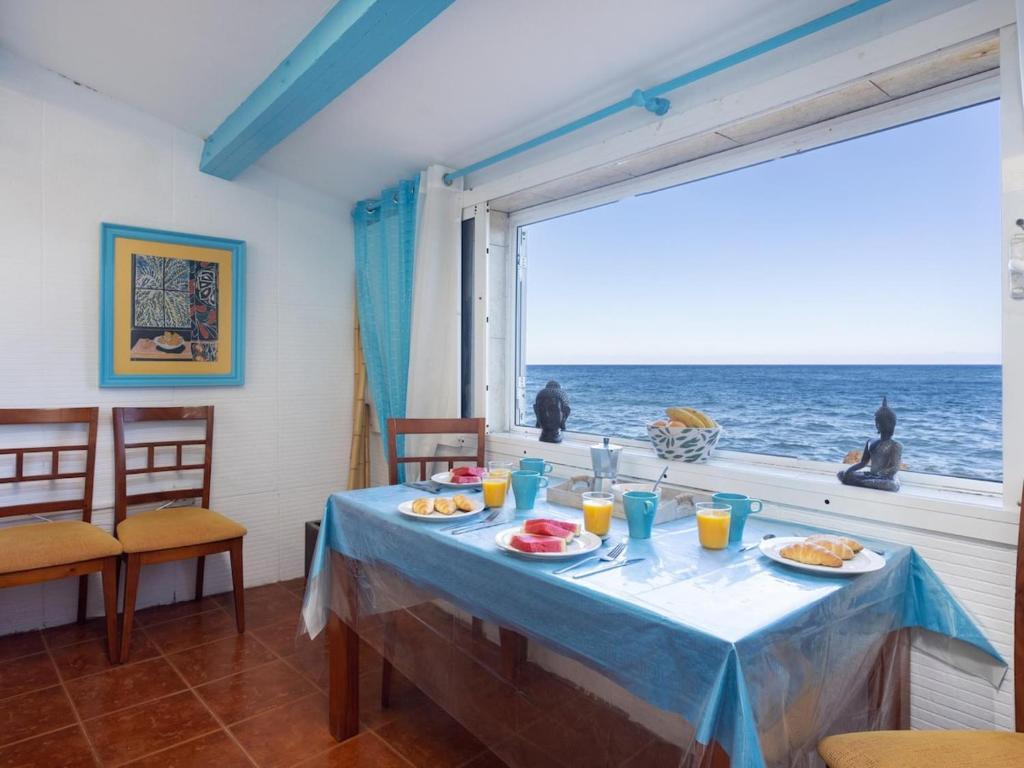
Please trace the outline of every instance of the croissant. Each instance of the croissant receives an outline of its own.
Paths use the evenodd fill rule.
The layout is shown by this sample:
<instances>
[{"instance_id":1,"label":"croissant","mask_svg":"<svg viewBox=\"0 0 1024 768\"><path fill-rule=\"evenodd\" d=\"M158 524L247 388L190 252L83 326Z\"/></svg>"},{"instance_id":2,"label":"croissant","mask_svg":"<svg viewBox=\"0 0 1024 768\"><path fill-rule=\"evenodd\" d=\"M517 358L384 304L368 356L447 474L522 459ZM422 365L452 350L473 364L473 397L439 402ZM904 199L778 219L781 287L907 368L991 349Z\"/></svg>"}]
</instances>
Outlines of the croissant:
<instances>
[{"instance_id":1,"label":"croissant","mask_svg":"<svg viewBox=\"0 0 1024 768\"><path fill-rule=\"evenodd\" d=\"M421 498L413 500L412 504L412 510L415 514L424 516L429 515L434 511L435 499L431 498Z\"/></svg>"},{"instance_id":2,"label":"croissant","mask_svg":"<svg viewBox=\"0 0 1024 768\"><path fill-rule=\"evenodd\" d=\"M817 543L819 539L825 539L836 540L846 545L855 554L863 549L863 545L856 540L845 536L821 534L819 534L808 537L807 541L813 541Z\"/></svg>"},{"instance_id":3,"label":"croissant","mask_svg":"<svg viewBox=\"0 0 1024 768\"><path fill-rule=\"evenodd\" d=\"M841 567L843 561L829 550L815 543L805 541L791 544L781 548L778 554L787 559L806 564L833 567Z\"/></svg>"},{"instance_id":4,"label":"croissant","mask_svg":"<svg viewBox=\"0 0 1024 768\"><path fill-rule=\"evenodd\" d=\"M452 500L457 508L461 511L468 512L475 510L473 503L467 496L460 494L454 496Z\"/></svg>"},{"instance_id":5,"label":"croissant","mask_svg":"<svg viewBox=\"0 0 1024 768\"><path fill-rule=\"evenodd\" d=\"M807 537L807 541L818 545L825 548L844 561L854 558L854 550L848 545L843 537L827 535L815 535Z\"/></svg>"},{"instance_id":6,"label":"croissant","mask_svg":"<svg viewBox=\"0 0 1024 768\"><path fill-rule=\"evenodd\" d=\"M445 497L439 497L434 500L434 511L443 515L452 515L456 510L456 504L452 499Z\"/></svg>"}]
</instances>

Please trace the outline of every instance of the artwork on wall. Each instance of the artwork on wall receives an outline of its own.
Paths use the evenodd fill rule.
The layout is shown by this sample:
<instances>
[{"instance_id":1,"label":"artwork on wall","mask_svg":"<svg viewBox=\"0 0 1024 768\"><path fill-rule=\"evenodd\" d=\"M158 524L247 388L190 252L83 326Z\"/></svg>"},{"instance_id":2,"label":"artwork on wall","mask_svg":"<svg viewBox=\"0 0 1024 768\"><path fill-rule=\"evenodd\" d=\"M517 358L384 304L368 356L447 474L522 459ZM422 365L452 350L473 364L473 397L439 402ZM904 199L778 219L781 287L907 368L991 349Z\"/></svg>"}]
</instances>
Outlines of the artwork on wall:
<instances>
[{"instance_id":1,"label":"artwork on wall","mask_svg":"<svg viewBox=\"0 0 1024 768\"><path fill-rule=\"evenodd\" d=\"M244 285L245 245L243 241L103 223L101 241L100 386L113 387L241 385L244 381Z\"/></svg>"}]
</instances>

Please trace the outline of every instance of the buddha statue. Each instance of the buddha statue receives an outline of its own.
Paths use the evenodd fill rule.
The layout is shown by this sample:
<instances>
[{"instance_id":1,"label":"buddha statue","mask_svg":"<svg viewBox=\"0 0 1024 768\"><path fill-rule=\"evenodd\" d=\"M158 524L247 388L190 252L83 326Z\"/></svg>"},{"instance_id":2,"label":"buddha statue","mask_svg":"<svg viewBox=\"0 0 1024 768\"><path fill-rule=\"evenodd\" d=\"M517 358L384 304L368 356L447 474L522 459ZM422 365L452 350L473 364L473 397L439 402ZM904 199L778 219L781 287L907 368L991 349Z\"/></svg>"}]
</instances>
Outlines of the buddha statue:
<instances>
[{"instance_id":1,"label":"buddha statue","mask_svg":"<svg viewBox=\"0 0 1024 768\"><path fill-rule=\"evenodd\" d=\"M859 461L851 466L838 472L838 477L842 484L895 492L899 490L900 484L897 474L901 466L902 450L901 444L893 439L897 418L895 412L888 406L887 399L883 397L882 403L875 415L875 422L880 438L867 441L862 455Z\"/></svg>"},{"instance_id":2,"label":"buddha statue","mask_svg":"<svg viewBox=\"0 0 1024 768\"><path fill-rule=\"evenodd\" d=\"M562 434L571 411L568 397L557 381L552 380L547 382L546 386L538 392L533 407L537 421L537 425L541 430L539 441L554 443L560 443L563 438Z\"/></svg>"}]
</instances>

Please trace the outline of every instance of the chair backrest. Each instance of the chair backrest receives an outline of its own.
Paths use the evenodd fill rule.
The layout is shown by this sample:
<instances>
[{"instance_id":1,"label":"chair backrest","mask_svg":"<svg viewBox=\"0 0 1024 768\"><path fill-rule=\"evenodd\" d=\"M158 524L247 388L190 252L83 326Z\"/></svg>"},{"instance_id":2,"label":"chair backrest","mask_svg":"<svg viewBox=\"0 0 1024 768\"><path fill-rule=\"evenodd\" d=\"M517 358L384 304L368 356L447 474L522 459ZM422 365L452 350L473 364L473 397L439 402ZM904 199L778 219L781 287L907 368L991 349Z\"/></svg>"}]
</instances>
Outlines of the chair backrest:
<instances>
[{"instance_id":1,"label":"chair backrest","mask_svg":"<svg viewBox=\"0 0 1024 768\"><path fill-rule=\"evenodd\" d=\"M485 422L483 418L462 418L445 419L441 418L407 419L389 418L387 424L389 482L393 485L398 482L398 464L419 464L420 479L426 479L427 465L435 463L446 463L450 471L456 463L474 462L481 467L485 462ZM476 454L448 456L399 456L397 449L397 438L402 435L476 435Z\"/></svg>"},{"instance_id":2,"label":"chair backrest","mask_svg":"<svg viewBox=\"0 0 1024 768\"><path fill-rule=\"evenodd\" d=\"M209 507L210 501L214 415L214 406L193 406L189 407L163 407L113 408L113 420L115 463L115 520L118 524L126 518L128 506L200 497L202 507ZM125 443L125 424L144 422L170 422L174 421L205 421L205 436L201 439L183 439ZM128 476L145 475L172 471L177 472L202 471L202 486L161 490L130 494L127 490ZM203 462L187 464L182 460L185 446L204 446ZM127 452L131 450L146 450L146 462L144 467L127 468ZM172 447L175 451L175 462L170 464L156 464L156 451Z\"/></svg>"}]
</instances>

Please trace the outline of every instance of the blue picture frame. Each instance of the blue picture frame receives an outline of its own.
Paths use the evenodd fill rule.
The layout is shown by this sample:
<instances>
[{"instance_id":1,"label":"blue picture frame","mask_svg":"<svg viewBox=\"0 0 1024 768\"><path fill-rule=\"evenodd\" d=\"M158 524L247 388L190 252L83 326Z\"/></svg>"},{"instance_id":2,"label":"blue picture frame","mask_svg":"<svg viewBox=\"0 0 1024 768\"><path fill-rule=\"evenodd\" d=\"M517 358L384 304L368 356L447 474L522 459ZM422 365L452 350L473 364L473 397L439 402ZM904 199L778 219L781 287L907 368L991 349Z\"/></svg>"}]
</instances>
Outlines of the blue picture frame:
<instances>
[{"instance_id":1,"label":"blue picture frame","mask_svg":"<svg viewBox=\"0 0 1024 768\"><path fill-rule=\"evenodd\" d=\"M100 330L99 347L99 386L104 388L238 386L243 385L245 380L245 287L246 243L240 240L176 232L104 222L101 226ZM162 244L212 248L230 252L231 268L231 343L230 366L227 373L164 374L156 373L134 374L115 371L115 249L118 238L149 241Z\"/></svg>"}]
</instances>

